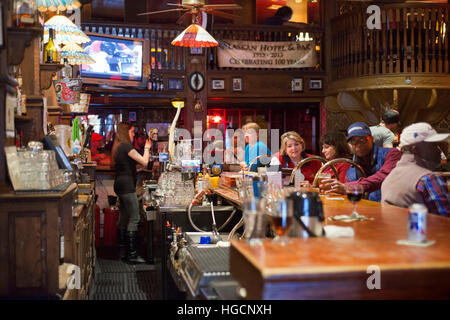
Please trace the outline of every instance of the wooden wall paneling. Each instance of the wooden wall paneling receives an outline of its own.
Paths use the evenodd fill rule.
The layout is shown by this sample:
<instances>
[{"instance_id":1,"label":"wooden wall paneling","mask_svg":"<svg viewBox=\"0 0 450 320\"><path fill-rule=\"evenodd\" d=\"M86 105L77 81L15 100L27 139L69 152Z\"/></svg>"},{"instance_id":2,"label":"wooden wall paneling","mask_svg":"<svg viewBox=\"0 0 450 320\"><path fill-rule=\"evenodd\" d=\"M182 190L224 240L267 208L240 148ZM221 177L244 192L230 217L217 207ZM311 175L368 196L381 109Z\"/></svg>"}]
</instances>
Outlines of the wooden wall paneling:
<instances>
[{"instance_id":1,"label":"wooden wall paneling","mask_svg":"<svg viewBox=\"0 0 450 320\"><path fill-rule=\"evenodd\" d=\"M388 31L387 26L388 24L387 13L384 9L382 12L382 31L381 29L382 35L381 33L382 41L382 46L381 71L384 75L387 71L387 41Z\"/></svg>"},{"instance_id":2,"label":"wooden wall paneling","mask_svg":"<svg viewBox=\"0 0 450 320\"><path fill-rule=\"evenodd\" d=\"M174 46L170 45L169 48L170 64L170 68L171 70L175 70L176 66L175 62L176 60L176 51ZM175 30L171 30L169 34L170 34L170 39L174 39L176 36L176 32Z\"/></svg>"},{"instance_id":3,"label":"wooden wall paneling","mask_svg":"<svg viewBox=\"0 0 450 320\"><path fill-rule=\"evenodd\" d=\"M363 41L364 37L364 31L363 24L365 21L362 14L361 11L358 15L357 25L358 41L358 58L357 56L358 62L358 76L362 76L364 73L364 63L363 59L364 45Z\"/></svg>"},{"instance_id":4,"label":"wooden wall paneling","mask_svg":"<svg viewBox=\"0 0 450 320\"><path fill-rule=\"evenodd\" d=\"M10 265L10 270L14 273L14 277L10 277L11 287L18 290L23 289L38 288L45 290L47 282L45 278L46 271L44 247L42 242L45 237L45 221L41 221L46 218L44 216L44 211L26 212L10 213L9 228L10 257L14 264Z\"/></svg>"},{"instance_id":5,"label":"wooden wall paneling","mask_svg":"<svg viewBox=\"0 0 450 320\"><path fill-rule=\"evenodd\" d=\"M415 52L415 38L416 26L415 9L411 8L410 11L410 15L408 16L409 32L410 42L409 40L410 46L409 54L408 56L408 60L410 65L408 71L409 72L414 73L416 72L416 68L415 63L416 63Z\"/></svg>"},{"instance_id":6,"label":"wooden wall paneling","mask_svg":"<svg viewBox=\"0 0 450 320\"><path fill-rule=\"evenodd\" d=\"M424 57L423 50L423 41L422 39L424 31L423 20L423 9L419 8L417 12L418 13L417 20L417 29L416 27L417 33L417 62L418 60L417 68L417 72L421 73L422 71L423 73L423 61Z\"/></svg>"},{"instance_id":7,"label":"wooden wall paneling","mask_svg":"<svg viewBox=\"0 0 450 320\"><path fill-rule=\"evenodd\" d=\"M374 46L375 52L375 72L373 73L377 74L380 73L381 68L381 58L380 49L381 35L382 31L380 30L375 30L375 37L376 45Z\"/></svg>"},{"instance_id":8,"label":"wooden wall paneling","mask_svg":"<svg viewBox=\"0 0 450 320\"><path fill-rule=\"evenodd\" d=\"M408 9L406 8L401 8L401 12L403 25L403 30L402 49L402 53L401 60L402 58L401 72L407 72L408 68L408 54L409 50L408 41L408 31L409 27L408 23L408 17L407 13Z\"/></svg>"},{"instance_id":9,"label":"wooden wall paneling","mask_svg":"<svg viewBox=\"0 0 450 320\"><path fill-rule=\"evenodd\" d=\"M395 19L395 32L393 48L394 48L393 56L394 60L394 66L393 66L396 73L400 72L400 26L401 26L399 9L397 8L393 10L393 19Z\"/></svg>"},{"instance_id":10,"label":"wooden wall paneling","mask_svg":"<svg viewBox=\"0 0 450 320\"><path fill-rule=\"evenodd\" d=\"M125 15L125 0L91 0L91 15L92 19L101 19L111 21L124 21ZM137 2L142 2L140 1L134 1Z\"/></svg>"},{"instance_id":11,"label":"wooden wall paneling","mask_svg":"<svg viewBox=\"0 0 450 320\"><path fill-rule=\"evenodd\" d=\"M444 19L446 27L445 34L444 32L444 37L443 41L445 42L444 48L445 46L444 55L444 71L445 73L449 73L450 72L449 67L449 58L450 60L449 53L449 36L448 36L450 31L449 24L450 21L449 16L449 8L445 8L445 13Z\"/></svg>"},{"instance_id":12,"label":"wooden wall paneling","mask_svg":"<svg viewBox=\"0 0 450 320\"><path fill-rule=\"evenodd\" d=\"M147 8L147 1L139 0L141 1L131 0L125 0L124 3L124 19L125 23L130 23L134 24L139 23L148 23L149 16L138 16L138 14L143 13L148 11Z\"/></svg>"},{"instance_id":13,"label":"wooden wall paneling","mask_svg":"<svg viewBox=\"0 0 450 320\"><path fill-rule=\"evenodd\" d=\"M388 18L387 22L389 23L389 38L388 55L389 59L388 64L388 71L389 73L393 73L394 58L393 45L393 10L389 9L388 10Z\"/></svg>"},{"instance_id":14,"label":"wooden wall paneling","mask_svg":"<svg viewBox=\"0 0 450 320\"><path fill-rule=\"evenodd\" d=\"M363 57L364 61L364 73L362 74L366 75L370 73L370 66L369 39L369 31L365 25L363 23L362 30L364 37L364 47L363 51L364 53Z\"/></svg>"},{"instance_id":15,"label":"wooden wall paneling","mask_svg":"<svg viewBox=\"0 0 450 320\"><path fill-rule=\"evenodd\" d=\"M436 34L437 20L437 14L438 10L434 9L430 9L431 17L431 28L432 30L431 34L432 54L431 68L431 72L437 72L436 67L437 67L436 52L437 47L436 44L437 32Z\"/></svg>"},{"instance_id":16,"label":"wooden wall paneling","mask_svg":"<svg viewBox=\"0 0 450 320\"><path fill-rule=\"evenodd\" d=\"M443 59L442 44L442 40L441 31L443 27L443 12L441 9L437 9L437 16L438 14L437 21L437 26L438 30L437 34L438 46L438 59L437 72L442 73L443 71Z\"/></svg>"},{"instance_id":17,"label":"wooden wall paneling","mask_svg":"<svg viewBox=\"0 0 450 320\"><path fill-rule=\"evenodd\" d=\"M426 73L430 72L430 42L429 38L430 32L430 9L426 8L425 11L424 21L425 23L425 71Z\"/></svg>"}]
</instances>

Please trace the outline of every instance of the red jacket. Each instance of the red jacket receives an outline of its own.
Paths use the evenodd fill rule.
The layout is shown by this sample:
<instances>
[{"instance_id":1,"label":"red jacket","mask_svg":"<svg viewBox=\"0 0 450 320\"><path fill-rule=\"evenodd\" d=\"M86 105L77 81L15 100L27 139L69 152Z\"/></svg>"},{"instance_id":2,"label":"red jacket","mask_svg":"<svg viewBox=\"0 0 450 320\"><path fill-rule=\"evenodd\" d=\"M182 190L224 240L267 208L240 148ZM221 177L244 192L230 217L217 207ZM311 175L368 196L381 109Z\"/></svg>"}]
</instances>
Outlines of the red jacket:
<instances>
[{"instance_id":1,"label":"red jacket","mask_svg":"<svg viewBox=\"0 0 450 320\"><path fill-rule=\"evenodd\" d=\"M300 170L305 177L305 180L307 180L312 184L314 180L315 175L320 168L321 168L322 164L320 160L316 160L318 161L311 161L307 163L300 168ZM295 165L287 155L282 155L281 156L279 152L274 155L274 157L277 157L281 164L281 168L295 168ZM304 153L302 153L303 160L304 159L310 157L314 157L315 155L308 154Z\"/></svg>"},{"instance_id":2,"label":"red jacket","mask_svg":"<svg viewBox=\"0 0 450 320\"><path fill-rule=\"evenodd\" d=\"M334 165L337 171L339 178L339 182L346 183L348 180L346 176L347 171L350 167L351 165L348 163L342 162L340 162ZM330 168L332 167L329 167L322 172L326 173L330 173L332 178L336 178L334 176L334 171Z\"/></svg>"}]
</instances>

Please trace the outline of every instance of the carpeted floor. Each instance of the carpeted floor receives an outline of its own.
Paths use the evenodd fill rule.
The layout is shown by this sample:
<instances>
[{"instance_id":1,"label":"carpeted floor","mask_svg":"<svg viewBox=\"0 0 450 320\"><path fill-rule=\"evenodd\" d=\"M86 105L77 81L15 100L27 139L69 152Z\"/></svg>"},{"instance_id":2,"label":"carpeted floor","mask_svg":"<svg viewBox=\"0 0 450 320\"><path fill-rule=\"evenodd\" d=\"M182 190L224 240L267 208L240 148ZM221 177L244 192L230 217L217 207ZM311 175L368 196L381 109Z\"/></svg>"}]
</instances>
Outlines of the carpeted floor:
<instances>
[{"instance_id":1,"label":"carpeted floor","mask_svg":"<svg viewBox=\"0 0 450 320\"><path fill-rule=\"evenodd\" d=\"M89 296L90 300L151 300L156 298L156 273L154 265L147 264L131 265L117 259L97 255L95 270L94 282L90 290Z\"/></svg>"}]
</instances>

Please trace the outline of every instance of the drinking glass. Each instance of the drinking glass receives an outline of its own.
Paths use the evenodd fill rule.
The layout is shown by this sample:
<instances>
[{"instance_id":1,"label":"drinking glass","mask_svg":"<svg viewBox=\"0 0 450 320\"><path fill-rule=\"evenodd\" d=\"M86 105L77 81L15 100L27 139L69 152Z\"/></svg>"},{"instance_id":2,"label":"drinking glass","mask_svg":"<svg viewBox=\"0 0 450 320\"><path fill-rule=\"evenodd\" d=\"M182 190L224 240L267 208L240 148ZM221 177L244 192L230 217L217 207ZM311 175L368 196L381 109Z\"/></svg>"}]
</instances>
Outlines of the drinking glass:
<instances>
[{"instance_id":1,"label":"drinking glass","mask_svg":"<svg viewBox=\"0 0 450 320\"><path fill-rule=\"evenodd\" d=\"M272 199L271 203L267 203L266 208L268 214L270 219L270 224L272 229L276 236L272 241L273 243L281 245L285 245L289 243L289 239L287 235L291 227L293 218L293 211L288 209L288 205L285 198L279 198L277 199Z\"/></svg>"},{"instance_id":2,"label":"drinking glass","mask_svg":"<svg viewBox=\"0 0 450 320\"><path fill-rule=\"evenodd\" d=\"M244 233L244 237L249 244L253 246L262 244L265 234L265 223L264 214L261 210L262 204L259 199L255 198L247 198L243 205Z\"/></svg>"},{"instance_id":3,"label":"drinking glass","mask_svg":"<svg viewBox=\"0 0 450 320\"><path fill-rule=\"evenodd\" d=\"M353 205L353 211L351 217L354 218L359 218L361 217L356 210L356 206L358 202L362 199L364 193L364 189L362 185L360 184L350 184L346 186L346 191L347 197L349 200Z\"/></svg>"},{"instance_id":4,"label":"drinking glass","mask_svg":"<svg viewBox=\"0 0 450 320\"><path fill-rule=\"evenodd\" d=\"M331 178L331 174L329 173L322 172L318 177L318 181L317 186L321 187L320 186L320 185L322 182L322 180L329 179ZM324 189L320 189L320 193L324 193L328 188Z\"/></svg>"}]
</instances>

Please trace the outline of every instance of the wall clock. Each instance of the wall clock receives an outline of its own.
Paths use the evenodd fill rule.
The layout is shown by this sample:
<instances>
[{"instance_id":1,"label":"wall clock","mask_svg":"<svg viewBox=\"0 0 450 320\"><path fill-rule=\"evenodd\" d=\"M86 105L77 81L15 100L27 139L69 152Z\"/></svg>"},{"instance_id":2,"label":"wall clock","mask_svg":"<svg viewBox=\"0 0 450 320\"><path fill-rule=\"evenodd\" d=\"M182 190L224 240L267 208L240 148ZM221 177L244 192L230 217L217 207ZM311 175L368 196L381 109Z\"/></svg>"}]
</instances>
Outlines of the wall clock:
<instances>
[{"instance_id":1,"label":"wall clock","mask_svg":"<svg viewBox=\"0 0 450 320\"><path fill-rule=\"evenodd\" d=\"M189 77L189 85L192 91L198 92L201 91L204 87L205 83L205 79L203 75L199 72L193 72Z\"/></svg>"}]
</instances>

